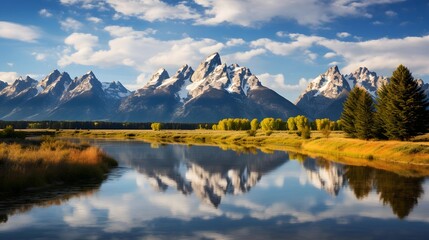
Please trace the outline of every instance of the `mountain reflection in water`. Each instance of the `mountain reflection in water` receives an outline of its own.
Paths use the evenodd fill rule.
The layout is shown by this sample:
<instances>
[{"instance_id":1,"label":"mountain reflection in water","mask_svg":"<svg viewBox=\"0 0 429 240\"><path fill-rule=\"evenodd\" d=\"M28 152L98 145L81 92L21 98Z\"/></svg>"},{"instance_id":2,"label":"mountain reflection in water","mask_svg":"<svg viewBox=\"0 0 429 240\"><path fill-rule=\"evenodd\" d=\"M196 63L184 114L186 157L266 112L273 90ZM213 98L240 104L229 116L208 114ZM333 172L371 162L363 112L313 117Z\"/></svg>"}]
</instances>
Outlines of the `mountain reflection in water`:
<instances>
[{"instance_id":1,"label":"mountain reflection in water","mask_svg":"<svg viewBox=\"0 0 429 240\"><path fill-rule=\"evenodd\" d=\"M221 203L221 199L227 194L243 194L251 190L264 175L274 170L289 161L289 154L285 152L275 151L269 154L258 151L253 151L246 153L238 153L231 150L221 151L216 147L207 147L203 149L196 147L175 147L161 146L162 151L148 151L140 152L128 151L127 162L140 173L148 177L154 189L158 191L166 191L169 187L173 188L186 195L193 193L203 201L216 207ZM424 192L422 186L424 182L424 177L408 177L389 172L368 167L345 165L322 159L311 158L304 155L291 153L291 157L299 160L306 174L307 181L317 188L325 191L333 196L337 196L342 188L347 187L352 189L357 199L364 199L371 191L375 191L379 196L380 202L391 207L395 215L402 219L409 214ZM132 156L133 152L139 156Z\"/></svg>"},{"instance_id":2,"label":"mountain reflection in water","mask_svg":"<svg viewBox=\"0 0 429 240\"><path fill-rule=\"evenodd\" d=\"M162 145L133 141L111 141L95 140L94 142L120 163L119 169L111 173L107 181L87 187L82 186L60 189L50 192L42 191L16 197L0 198L0 239L56 238L133 239L155 238L160 239L261 239L274 238L281 239L287 236L291 239L360 239L364 238L373 239L385 238L392 239L419 239L429 234L429 198L427 193L429 186L424 177L410 177L369 167L347 165L294 153L275 151L268 153L253 149L226 150L213 146Z\"/></svg>"}]
</instances>

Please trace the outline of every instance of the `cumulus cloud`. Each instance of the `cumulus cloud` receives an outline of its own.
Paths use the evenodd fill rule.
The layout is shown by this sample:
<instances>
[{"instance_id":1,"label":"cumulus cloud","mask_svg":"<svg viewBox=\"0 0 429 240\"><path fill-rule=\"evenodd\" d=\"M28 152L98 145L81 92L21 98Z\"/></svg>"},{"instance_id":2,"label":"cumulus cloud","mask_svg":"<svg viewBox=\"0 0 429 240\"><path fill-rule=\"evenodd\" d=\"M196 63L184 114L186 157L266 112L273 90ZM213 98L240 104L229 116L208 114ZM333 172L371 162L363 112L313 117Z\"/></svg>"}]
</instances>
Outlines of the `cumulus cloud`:
<instances>
[{"instance_id":1,"label":"cumulus cloud","mask_svg":"<svg viewBox=\"0 0 429 240\"><path fill-rule=\"evenodd\" d=\"M246 43L243 39L239 38L233 38L229 40L226 43L227 46L230 47L240 45L242 45Z\"/></svg>"},{"instance_id":2,"label":"cumulus cloud","mask_svg":"<svg viewBox=\"0 0 429 240\"><path fill-rule=\"evenodd\" d=\"M87 20L93 23L98 24L103 22L104 21L100 18L94 17L88 17Z\"/></svg>"},{"instance_id":3,"label":"cumulus cloud","mask_svg":"<svg viewBox=\"0 0 429 240\"><path fill-rule=\"evenodd\" d=\"M277 33L276 31L276 36L281 37L286 37L288 34L282 31L278 31Z\"/></svg>"},{"instance_id":4,"label":"cumulus cloud","mask_svg":"<svg viewBox=\"0 0 429 240\"><path fill-rule=\"evenodd\" d=\"M90 34L74 33L65 39L65 43L67 47L58 63L62 67L70 64L93 65L102 67L113 66L128 66L141 71L150 72L160 67L179 67L183 64L197 64L201 59L201 57L219 51L225 47L225 44L216 41L212 39L200 39L186 38L174 40L160 40L149 36L154 30L137 31L130 27L112 26L106 26L105 31L109 33L112 38L108 43L108 49L97 49L98 37Z\"/></svg>"},{"instance_id":5,"label":"cumulus cloud","mask_svg":"<svg viewBox=\"0 0 429 240\"><path fill-rule=\"evenodd\" d=\"M255 57L266 53L267 52L266 50L262 48L257 48L259 49L252 49L248 51L240 52L238 52L224 56L224 59L229 62L246 62Z\"/></svg>"},{"instance_id":6,"label":"cumulus cloud","mask_svg":"<svg viewBox=\"0 0 429 240\"><path fill-rule=\"evenodd\" d=\"M196 3L205 8L205 13L197 22L198 24L213 25L224 23L228 23L250 27L262 22L267 22L276 17L293 20L302 25L306 25L317 26L331 21L339 17L356 16L372 17L367 11L367 8L373 5L389 4L405 0L369 0L355 1L333 0L324 1L312 0L290 1L271 1L249 0L233 0L227 1L205 0L196 0Z\"/></svg>"},{"instance_id":7,"label":"cumulus cloud","mask_svg":"<svg viewBox=\"0 0 429 240\"><path fill-rule=\"evenodd\" d=\"M199 14L193 9L186 5L185 6L185 2L180 2L176 5L172 5L168 4L163 1L159 0L108 0L107 3L117 12L123 15L136 17L150 22L157 21L162 21L170 19L177 19L181 20L194 19L199 18Z\"/></svg>"},{"instance_id":8,"label":"cumulus cloud","mask_svg":"<svg viewBox=\"0 0 429 240\"><path fill-rule=\"evenodd\" d=\"M351 72L361 66L365 66L373 70L390 71L400 64L406 65L414 72L421 75L425 75L429 74L429 66L425 63L429 62L429 56L425 53L429 46L429 35L418 37L409 37L394 39L384 38L373 40L363 41L357 42L332 39L316 36L309 36L298 34L294 34L291 38L291 42L279 42L263 38L251 42L251 46L259 48L264 48L276 55L286 56L299 51L311 59L312 58L310 49L313 47L324 47L330 51L323 57L328 58L336 56L343 58L345 65L342 71Z\"/></svg>"},{"instance_id":9,"label":"cumulus cloud","mask_svg":"<svg viewBox=\"0 0 429 240\"><path fill-rule=\"evenodd\" d=\"M35 58L37 61L44 61L46 59L47 55L43 53L41 53L33 52L32 54Z\"/></svg>"},{"instance_id":10,"label":"cumulus cloud","mask_svg":"<svg viewBox=\"0 0 429 240\"><path fill-rule=\"evenodd\" d=\"M325 54L324 57L325 58L330 59L328 58L333 58L333 57L337 56L337 54L333 52L329 52Z\"/></svg>"},{"instance_id":11,"label":"cumulus cloud","mask_svg":"<svg viewBox=\"0 0 429 240\"><path fill-rule=\"evenodd\" d=\"M284 56L289 55L299 50L305 50L314 45L314 43L325 39L323 37L313 36L308 36L306 35L293 33L288 35L291 40L290 42L279 42L266 38L259 39L251 42L251 47L263 47L275 54Z\"/></svg>"},{"instance_id":12,"label":"cumulus cloud","mask_svg":"<svg viewBox=\"0 0 429 240\"><path fill-rule=\"evenodd\" d=\"M263 85L268 86L270 86L271 89L275 89L278 93L284 96L290 96L290 99L294 99L297 98L300 93L305 89L312 79L308 79L302 78L295 84L287 84L285 81L284 75L282 74L276 74L265 73L257 75L257 76Z\"/></svg>"},{"instance_id":13,"label":"cumulus cloud","mask_svg":"<svg viewBox=\"0 0 429 240\"><path fill-rule=\"evenodd\" d=\"M351 36L351 34L347 32L340 32L336 34L338 36L336 37L342 38L346 38Z\"/></svg>"},{"instance_id":14,"label":"cumulus cloud","mask_svg":"<svg viewBox=\"0 0 429 240\"><path fill-rule=\"evenodd\" d=\"M46 9L42 9L39 11L39 15L45 17L47 17L48 18L53 16L52 13L51 13Z\"/></svg>"},{"instance_id":15,"label":"cumulus cloud","mask_svg":"<svg viewBox=\"0 0 429 240\"><path fill-rule=\"evenodd\" d=\"M60 21L61 28L64 30L69 31L76 31L80 29L83 25L82 23L72 18L68 17L68 18L62 21Z\"/></svg>"},{"instance_id":16,"label":"cumulus cloud","mask_svg":"<svg viewBox=\"0 0 429 240\"><path fill-rule=\"evenodd\" d=\"M34 27L21 25L22 24L11 23L13 22L0 21L0 38L12 39L15 40L27 42L33 42L37 40L40 36L40 34L38 30Z\"/></svg>"},{"instance_id":17,"label":"cumulus cloud","mask_svg":"<svg viewBox=\"0 0 429 240\"><path fill-rule=\"evenodd\" d=\"M419 37L410 37L395 39L384 38L360 42L346 42L335 40L325 40L320 42L319 44L331 50L344 58L346 65L342 70L346 72L351 72L361 66L365 66L370 68L373 70L388 70L390 71L395 68L400 64L403 64L409 67L413 72L425 75L429 74L429 67L426 62L429 62L429 57L427 54L427 49L429 49L429 35L425 36Z\"/></svg>"},{"instance_id":18,"label":"cumulus cloud","mask_svg":"<svg viewBox=\"0 0 429 240\"><path fill-rule=\"evenodd\" d=\"M6 82L10 84L14 82L15 80L19 78L19 76L17 72L0 72L0 80Z\"/></svg>"}]
</instances>

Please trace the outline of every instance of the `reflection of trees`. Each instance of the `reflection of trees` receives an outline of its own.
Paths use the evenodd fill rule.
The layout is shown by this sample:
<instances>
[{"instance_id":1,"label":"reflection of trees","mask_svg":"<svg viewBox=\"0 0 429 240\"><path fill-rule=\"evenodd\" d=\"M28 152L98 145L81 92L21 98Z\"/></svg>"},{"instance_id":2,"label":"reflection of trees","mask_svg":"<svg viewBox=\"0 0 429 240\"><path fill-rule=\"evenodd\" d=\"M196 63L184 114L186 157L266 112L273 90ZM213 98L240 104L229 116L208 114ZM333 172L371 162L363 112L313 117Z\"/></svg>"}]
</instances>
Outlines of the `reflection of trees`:
<instances>
[{"instance_id":1,"label":"reflection of trees","mask_svg":"<svg viewBox=\"0 0 429 240\"><path fill-rule=\"evenodd\" d=\"M346 171L345 176L348 181L350 187L354 192L357 198L361 199L367 196L373 187L379 195L380 200L385 205L390 205L393 211L398 217L402 219L409 215L411 211L418 202L418 200L424 192L422 186L425 178L406 177L382 170L375 169L367 167L351 166L345 166Z\"/></svg>"},{"instance_id":2,"label":"reflection of trees","mask_svg":"<svg viewBox=\"0 0 429 240\"><path fill-rule=\"evenodd\" d=\"M102 182L98 182L96 183L89 184L82 186L60 186L53 188L47 189L42 191L28 192L23 194L17 195L8 195L0 194L0 224L7 222L9 216L29 211L35 207L48 207L54 205L60 205L68 201L72 198L92 195L97 192Z\"/></svg>"},{"instance_id":3,"label":"reflection of trees","mask_svg":"<svg viewBox=\"0 0 429 240\"><path fill-rule=\"evenodd\" d=\"M288 154L284 152L275 152L272 154L265 154L258 151L254 152L239 151L239 152L229 150L223 151L216 147L193 147L189 148L185 146L172 145L168 145L154 151L147 151L143 153L141 149L138 148L139 156L130 156L127 161L141 173L147 176L153 187L158 190L163 191L169 188L174 188L184 194L188 194L192 192L203 201L217 207L220 203L222 198L227 194L239 194L247 192L260 180L262 175L277 168L288 160Z\"/></svg>"}]
</instances>

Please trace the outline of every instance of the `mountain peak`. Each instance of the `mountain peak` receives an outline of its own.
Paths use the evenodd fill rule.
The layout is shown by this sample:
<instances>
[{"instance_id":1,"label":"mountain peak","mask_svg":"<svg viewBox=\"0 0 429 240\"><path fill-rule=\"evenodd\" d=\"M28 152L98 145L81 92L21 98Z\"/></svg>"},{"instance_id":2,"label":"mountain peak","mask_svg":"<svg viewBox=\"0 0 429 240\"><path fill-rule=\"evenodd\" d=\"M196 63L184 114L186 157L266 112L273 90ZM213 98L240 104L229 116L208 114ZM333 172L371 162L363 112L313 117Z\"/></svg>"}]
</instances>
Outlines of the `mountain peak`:
<instances>
[{"instance_id":1,"label":"mountain peak","mask_svg":"<svg viewBox=\"0 0 429 240\"><path fill-rule=\"evenodd\" d=\"M221 65L221 60L220 55L216 52L207 57L204 61L200 63L200 64L191 78L191 82L196 82L205 78L218 66Z\"/></svg>"},{"instance_id":2,"label":"mountain peak","mask_svg":"<svg viewBox=\"0 0 429 240\"><path fill-rule=\"evenodd\" d=\"M327 71L325 74L326 75L332 75L338 73L340 74L340 72L337 65L333 65L335 66L331 66Z\"/></svg>"},{"instance_id":3,"label":"mountain peak","mask_svg":"<svg viewBox=\"0 0 429 240\"><path fill-rule=\"evenodd\" d=\"M149 81L145 86L144 88L155 88L161 85L164 80L169 78L170 77L168 73L164 68L160 68L153 74Z\"/></svg>"}]
</instances>

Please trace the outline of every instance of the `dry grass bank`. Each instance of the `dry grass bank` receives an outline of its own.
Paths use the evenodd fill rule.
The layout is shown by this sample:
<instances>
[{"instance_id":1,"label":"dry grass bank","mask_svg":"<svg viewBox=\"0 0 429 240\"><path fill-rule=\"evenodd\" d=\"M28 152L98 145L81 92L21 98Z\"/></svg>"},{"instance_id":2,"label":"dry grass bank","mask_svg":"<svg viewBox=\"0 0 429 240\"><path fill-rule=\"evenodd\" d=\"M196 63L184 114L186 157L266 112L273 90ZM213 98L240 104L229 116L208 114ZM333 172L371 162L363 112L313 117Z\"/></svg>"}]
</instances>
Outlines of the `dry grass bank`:
<instances>
[{"instance_id":1,"label":"dry grass bank","mask_svg":"<svg viewBox=\"0 0 429 240\"><path fill-rule=\"evenodd\" d=\"M80 145L58 140L48 139L40 143L29 142L19 143L0 143L0 192L18 192L30 188L36 188L58 183L70 183L92 179L102 179L110 168L117 165L116 161L104 154L100 149L86 145Z\"/></svg>"},{"instance_id":2,"label":"dry grass bank","mask_svg":"<svg viewBox=\"0 0 429 240\"><path fill-rule=\"evenodd\" d=\"M254 137L250 136L245 131L223 131L201 130L164 130L160 131L140 130L107 130L71 131L61 131L59 136L76 137L107 138L112 139L139 139L153 142L170 143L203 144L214 144L222 146L228 146L231 148L258 148L268 150L290 150L292 149L309 153L314 153L342 157L370 160L370 161L379 160L390 162L396 162L419 165L429 165L429 142L369 141L346 138L342 132L332 132L328 138L325 138L322 133L313 131L310 139L306 140L298 137L295 133L286 131L274 131L269 137L260 129ZM420 139L427 139L425 135L420 137Z\"/></svg>"}]
</instances>

